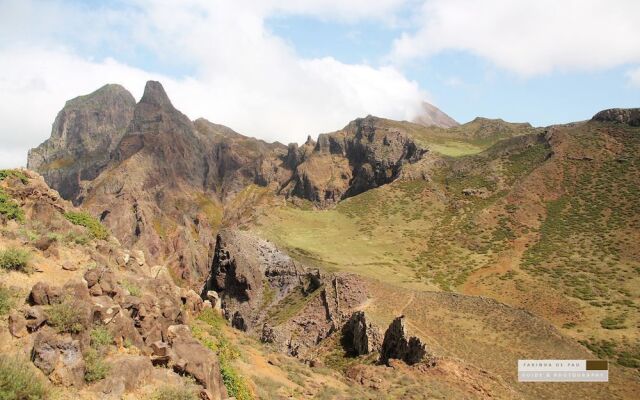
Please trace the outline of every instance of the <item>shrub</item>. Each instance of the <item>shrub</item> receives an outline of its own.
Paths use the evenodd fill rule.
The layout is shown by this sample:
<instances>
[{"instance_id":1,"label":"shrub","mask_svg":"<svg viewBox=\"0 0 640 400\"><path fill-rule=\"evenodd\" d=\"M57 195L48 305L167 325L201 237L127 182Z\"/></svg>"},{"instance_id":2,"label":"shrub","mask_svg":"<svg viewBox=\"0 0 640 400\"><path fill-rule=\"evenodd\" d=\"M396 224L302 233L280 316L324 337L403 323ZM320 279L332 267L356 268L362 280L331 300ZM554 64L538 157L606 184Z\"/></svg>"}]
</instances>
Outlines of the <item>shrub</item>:
<instances>
[{"instance_id":1,"label":"shrub","mask_svg":"<svg viewBox=\"0 0 640 400\"><path fill-rule=\"evenodd\" d=\"M12 291L0 284L0 316L4 315L8 313L12 307L14 302L13 295Z\"/></svg>"},{"instance_id":2,"label":"shrub","mask_svg":"<svg viewBox=\"0 0 640 400\"><path fill-rule=\"evenodd\" d=\"M23 172L18 170L12 169L2 169L4 170L0 170L0 181L2 181L8 177L14 177L18 179L24 184L28 183L29 179Z\"/></svg>"},{"instance_id":3,"label":"shrub","mask_svg":"<svg viewBox=\"0 0 640 400\"><path fill-rule=\"evenodd\" d=\"M21 271L26 272L28 267L30 258L30 253L26 250L12 247L4 250L0 252L0 269Z\"/></svg>"},{"instance_id":4,"label":"shrub","mask_svg":"<svg viewBox=\"0 0 640 400\"><path fill-rule=\"evenodd\" d=\"M105 378L110 370L110 366L105 362L101 354L97 350L93 348L88 348L84 355L85 367L85 371L84 378L86 382L94 382Z\"/></svg>"},{"instance_id":5,"label":"shrub","mask_svg":"<svg viewBox=\"0 0 640 400\"><path fill-rule=\"evenodd\" d=\"M159 388L155 391L150 400L198 400L198 396L194 388L190 387L172 386L167 385Z\"/></svg>"},{"instance_id":6,"label":"shrub","mask_svg":"<svg viewBox=\"0 0 640 400\"><path fill-rule=\"evenodd\" d=\"M624 324L626 317L627 316L622 315L621 316L615 317L607 317L601 320L600 322L602 327L605 329L613 330L618 329L625 329L626 327Z\"/></svg>"},{"instance_id":7,"label":"shrub","mask_svg":"<svg viewBox=\"0 0 640 400\"><path fill-rule=\"evenodd\" d=\"M237 359L240 355L238 348L234 345L225 337L222 329L225 322L221 316L211 309L206 309L198 316L197 320L204 322L207 326L207 335L197 326L193 326L192 330L194 337L211 350L217 353L220 365L220 371L226 388L230 396L240 400L252 400L253 396L243 377L236 372L232 364L233 360ZM217 340L212 340L212 336Z\"/></svg>"},{"instance_id":8,"label":"shrub","mask_svg":"<svg viewBox=\"0 0 640 400\"><path fill-rule=\"evenodd\" d=\"M84 326L80 315L73 304L69 299L66 299L61 302L51 305L47 311L48 323L55 328L60 333L66 332L71 333L78 333L84 330Z\"/></svg>"},{"instance_id":9,"label":"shrub","mask_svg":"<svg viewBox=\"0 0 640 400\"><path fill-rule=\"evenodd\" d=\"M68 212L64 214L65 218L75 225L83 226L88 229L92 237L99 239L105 240L108 238L109 234L106 228L95 218L86 212Z\"/></svg>"},{"instance_id":10,"label":"shrub","mask_svg":"<svg viewBox=\"0 0 640 400\"><path fill-rule=\"evenodd\" d=\"M45 398L47 393L46 387L43 381L39 378L30 362L27 360L0 354L0 399L7 400L35 400Z\"/></svg>"},{"instance_id":11,"label":"shrub","mask_svg":"<svg viewBox=\"0 0 640 400\"><path fill-rule=\"evenodd\" d=\"M93 328L90 333L91 345L93 348L98 350L113 343L113 337L106 327L102 326L98 326Z\"/></svg>"},{"instance_id":12,"label":"shrub","mask_svg":"<svg viewBox=\"0 0 640 400\"><path fill-rule=\"evenodd\" d=\"M128 292L129 290L130 295L138 297L141 295L141 289L135 284L129 281L124 281L123 283L122 281L122 285Z\"/></svg>"},{"instance_id":13,"label":"shrub","mask_svg":"<svg viewBox=\"0 0 640 400\"><path fill-rule=\"evenodd\" d=\"M10 196L0 189L0 215L4 215L7 219L11 220L15 220L19 222L23 222L25 217L22 209Z\"/></svg>"},{"instance_id":14,"label":"shrub","mask_svg":"<svg viewBox=\"0 0 640 400\"><path fill-rule=\"evenodd\" d=\"M74 232L68 232L66 235L65 239L66 241L75 243L81 245L85 245L89 243L90 239L91 238L87 235Z\"/></svg>"}]
</instances>

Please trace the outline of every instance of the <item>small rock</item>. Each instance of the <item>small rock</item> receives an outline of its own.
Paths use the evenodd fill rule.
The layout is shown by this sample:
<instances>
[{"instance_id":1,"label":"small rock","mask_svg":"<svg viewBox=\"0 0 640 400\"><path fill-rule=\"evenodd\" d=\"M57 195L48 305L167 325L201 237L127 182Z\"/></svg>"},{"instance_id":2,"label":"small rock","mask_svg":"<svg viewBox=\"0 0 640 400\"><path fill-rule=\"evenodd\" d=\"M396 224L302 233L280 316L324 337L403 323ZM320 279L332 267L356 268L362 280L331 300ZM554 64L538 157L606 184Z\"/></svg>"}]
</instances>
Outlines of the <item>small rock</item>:
<instances>
[{"instance_id":1,"label":"small rock","mask_svg":"<svg viewBox=\"0 0 640 400\"><path fill-rule=\"evenodd\" d=\"M25 310L24 314L26 326L29 332L33 332L37 330L47 322L47 317L42 306L32 306Z\"/></svg>"},{"instance_id":2,"label":"small rock","mask_svg":"<svg viewBox=\"0 0 640 400\"><path fill-rule=\"evenodd\" d=\"M19 338L24 337L27 333L27 327L26 320L23 315L14 310L9 314L8 320L9 330L12 336Z\"/></svg>"},{"instance_id":3,"label":"small rock","mask_svg":"<svg viewBox=\"0 0 640 400\"><path fill-rule=\"evenodd\" d=\"M32 288L30 295L30 300L32 304L37 305L46 305L50 304L48 295L49 289L49 285L43 282L37 282Z\"/></svg>"},{"instance_id":4,"label":"small rock","mask_svg":"<svg viewBox=\"0 0 640 400\"><path fill-rule=\"evenodd\" d=\"M39 250L44 251L48 249L51 245L55 243L55 239L54 239L47 237L42 237L34 242L34 247L35 247Z\"/></svg>"},{"instance_id":5,"label":"small rock","mask_svg":"<svg viewBox=\"0 0 640 400\"><path fill-rule=\"evenodd\" d=\"M74 271L78 270L79 267L78 264L71 261L65 261L62 265L62 269L65 270L70 271Z\"/></svg>"}]
</instances>

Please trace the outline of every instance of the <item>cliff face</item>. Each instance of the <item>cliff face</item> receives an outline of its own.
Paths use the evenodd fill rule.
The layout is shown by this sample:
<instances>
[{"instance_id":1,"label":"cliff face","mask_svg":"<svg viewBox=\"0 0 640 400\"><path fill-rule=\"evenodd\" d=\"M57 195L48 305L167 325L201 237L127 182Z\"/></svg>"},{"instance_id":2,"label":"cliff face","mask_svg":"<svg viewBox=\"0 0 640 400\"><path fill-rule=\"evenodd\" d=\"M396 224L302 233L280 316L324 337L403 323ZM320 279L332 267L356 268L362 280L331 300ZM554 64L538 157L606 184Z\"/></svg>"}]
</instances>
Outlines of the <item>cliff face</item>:
<instances>
[{"instance_id":1,"label":"cliff face","mask_svg":"<svg viewBox=\"0 0 640 400\"><path fill-rule=\"evenodd\" d=\"M120 85L107 85L88 95L69 100L58 114L53 124L50 138L39 146L28 153L28 167L42 174L50 186L59 191L61 195L77 204L81 202L78 198L81 180L92 180L102 171L109 162L110 156L124 134L132 118L135 105L135 101L132 95Z\"/></svg>"},{"instance_id":2,"label":"cliff face","mask_svg":"<svg viewBox=\"0 0 640 400\"><path fill-rule=\"evenodd\" d=\"M328 207L347 197L353 196L368 190L388 183L398 178L403 167L421 159L428 151L415 142L408 133L400 129L386 126L381 119L372 116L354 120L341 130L333 133L319 135L317 143L309 142L299 148L290 144L284 166L292 170L290 180L283 185L281 192L289 196L307 199L322 207Z\"/></svg>"}]
</instances>

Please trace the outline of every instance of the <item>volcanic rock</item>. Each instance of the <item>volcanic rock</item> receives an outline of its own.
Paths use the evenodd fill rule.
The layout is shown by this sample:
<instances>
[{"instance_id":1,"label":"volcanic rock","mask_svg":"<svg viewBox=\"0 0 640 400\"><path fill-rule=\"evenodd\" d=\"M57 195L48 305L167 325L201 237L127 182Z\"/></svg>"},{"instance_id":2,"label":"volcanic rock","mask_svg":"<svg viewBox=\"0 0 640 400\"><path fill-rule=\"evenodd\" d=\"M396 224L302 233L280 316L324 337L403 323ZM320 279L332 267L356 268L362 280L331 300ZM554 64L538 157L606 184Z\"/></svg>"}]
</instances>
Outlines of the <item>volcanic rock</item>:
<instances>
[{"instance_id":1,"label":"volcanic rock","mask_svg":"<svg viewBox=\"0 0 640 400\"><path fill-rule=\"evenodd\" d=\"M406 322L403 315L394 319L385 333L383 342L380 351L380 363L389 365L389 359L399 359L410 365L416 364L427 358L429 354L425 344L418 338L414 336L410 337L406 328Z\"/></svg>"}]
</instances>

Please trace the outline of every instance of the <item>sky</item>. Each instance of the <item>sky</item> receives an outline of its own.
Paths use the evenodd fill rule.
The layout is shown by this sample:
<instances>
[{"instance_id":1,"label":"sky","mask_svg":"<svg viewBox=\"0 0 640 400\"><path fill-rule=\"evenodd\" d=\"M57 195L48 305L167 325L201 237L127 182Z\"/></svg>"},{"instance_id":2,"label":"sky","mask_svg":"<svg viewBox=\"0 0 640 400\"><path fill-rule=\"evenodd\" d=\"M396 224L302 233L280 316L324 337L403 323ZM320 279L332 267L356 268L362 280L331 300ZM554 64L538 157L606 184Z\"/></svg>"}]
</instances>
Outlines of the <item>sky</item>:
<instances>
[{"instance_id":1,"label":"sky","mask_svg":"<svg viewBox=\"0 0 640 400\"><path fill-rule=\"evenodd\" d=\"M26 165L26 152L48 138L55 116L68 99L91 92L108 83L121 83L139 100L146 80L160 80L176 107L193 119L203 117L242 133L269 141L302 142L310 135L337 130L355 118L370 115L410 121L419 112L422 101L429 101L463 124L479 116L543 126L587 119L601 109L617 107L640 107L640 0L298 0L0 0L0 168Z\"/></svg>"}]
</instances>

